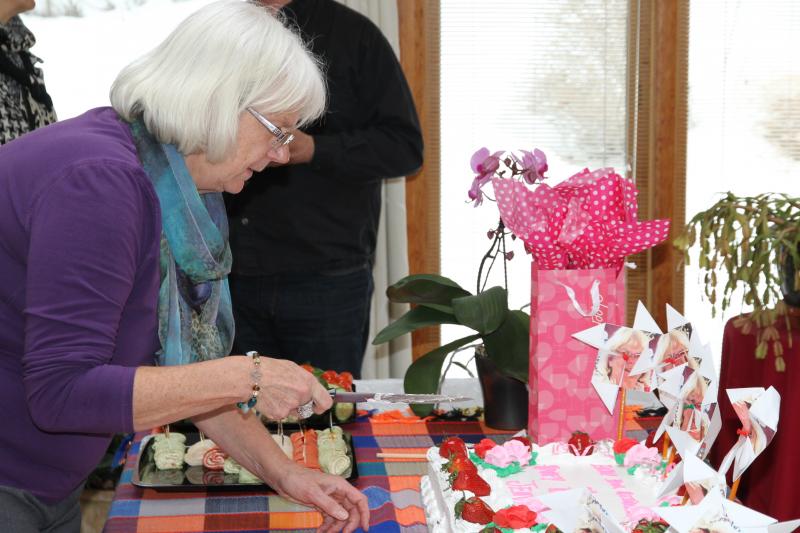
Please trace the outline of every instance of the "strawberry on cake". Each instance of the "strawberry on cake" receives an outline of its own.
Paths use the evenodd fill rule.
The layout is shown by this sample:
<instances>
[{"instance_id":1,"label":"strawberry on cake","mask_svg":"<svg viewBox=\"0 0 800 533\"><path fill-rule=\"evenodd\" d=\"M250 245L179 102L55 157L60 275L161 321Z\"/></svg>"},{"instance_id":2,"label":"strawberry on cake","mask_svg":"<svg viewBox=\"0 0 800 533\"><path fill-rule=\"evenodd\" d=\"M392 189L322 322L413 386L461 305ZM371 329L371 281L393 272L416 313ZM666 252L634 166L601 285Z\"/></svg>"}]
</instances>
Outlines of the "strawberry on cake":
<instances>
[{"instance_id":1,"label":"strawberry on cake","mask_svg":"<svg viewBox=\"0 0 800 533\"><path fill-rule=\"evenodd\" d=\"M558 494L562 499L573 497L576 511L582 500L594 503L585 518L573 512L577 529L593 530L592 523L608 522L619 523L624 531L633 531L641 521L657 518L651 509L664 502L679 502L680 498L672 494L659 498L666 467L656 449L639 444L622 443L616 450L626 450L615 454L613 441L592 442L585 434L580 434L568 443L552 443L540 448L524 437L515 437L501 445L487 438L473 446L468 446L458 437L447 438L440 446L428 449L428 474L421 479L421 491L429 528L433 532L477 533L501 528L505 531L539 531L556 522Z\"/></svg>"}]
</instances>

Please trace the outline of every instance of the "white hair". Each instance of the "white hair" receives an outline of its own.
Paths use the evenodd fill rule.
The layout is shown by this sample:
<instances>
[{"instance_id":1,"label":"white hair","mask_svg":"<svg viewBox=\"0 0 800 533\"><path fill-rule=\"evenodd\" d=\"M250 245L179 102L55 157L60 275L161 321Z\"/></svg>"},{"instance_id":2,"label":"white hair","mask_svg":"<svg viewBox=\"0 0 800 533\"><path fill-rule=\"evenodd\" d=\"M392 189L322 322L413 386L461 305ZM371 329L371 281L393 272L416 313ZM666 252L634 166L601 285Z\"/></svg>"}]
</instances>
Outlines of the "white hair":
<instances>
[{"instance_id":1,"label":"white hair","mask_svg":"<svg viewBox=\"0 0 800 533\"><path fill-rule=\"evenodd\" d=\"M205 152L210 162L219 162L233 150L236 141L240 116L249 106L266 115L289 113L298 114L298 125L306 124L323 115L326 102L326 88L320 62L308 50L298 35L286 27L275 11L257 4L240 0L220 0L204 7L188 17L156 48L123 69L112 85L110 99L115 110L129 122L141 116L148 130L162 143L175 144L183 155Z\"/></svg>"},{"instance_id":2,"label":"white hair","mask_svg":"<svg viewBox=\"0 0 800 533\"><path fill-rule=\"evenodd\" d=\"M701 405L693 410L694 415L700 417L700 422L694 421L692 422L703 430L701 441L704 439L707 428L710 423L710 419L702 402L705 398L708 386L705 380L698 371L694 371L684 383L679 394L678 400L679 404L675 414L674 427L680 429L683 420L684 402L688 400L688 397L694 390L699 389L702 395L701 401Z\"/></svg>"},{"instance_id":3,"label":"white hair","mask_svg":"<svg viewBox=\"0 0 800 533\"><path fill-rule=\"evenodd\" d=\"M611 369L608 365L610 357L617 357L622 356L616 350L634 338L639 341L645 351L649 345L649 340L647 335L641 331L626 327L618 327L613 333L604 343L602 347L598 350L598 357L595 364L595 374L610 380Z\"/></svg>"},{"instance_id":4,"label":"white hair","mask_svg":"<svg viewBox=\"0 0 800 533\"><path fill-rule=\"evenodd\" d=\"M655 356L655 360L659 366L663 365L672 340L677 342L687 350L686 360L690 368L695 369L700 368L696 360L688 354L690 343L690 338L683 330L674 329L664 334L660 335L656 345Z\"/></svg>"}]
</instances>

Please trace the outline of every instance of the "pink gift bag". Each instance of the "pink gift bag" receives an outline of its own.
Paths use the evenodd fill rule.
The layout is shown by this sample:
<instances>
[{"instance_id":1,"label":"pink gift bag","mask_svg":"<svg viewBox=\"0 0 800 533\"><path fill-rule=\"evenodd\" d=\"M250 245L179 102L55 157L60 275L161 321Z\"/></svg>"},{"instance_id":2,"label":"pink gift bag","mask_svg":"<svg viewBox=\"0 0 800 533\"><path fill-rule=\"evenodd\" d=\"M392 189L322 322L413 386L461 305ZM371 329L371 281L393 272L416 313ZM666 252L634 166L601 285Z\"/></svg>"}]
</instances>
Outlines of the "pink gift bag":
<instances>
[{"instance_id":1,"label":"pink gift bag","mask_svg":"<svg viewBox=\"0 0 800 533\"><path fill-rule=\"evenodd\" d=\"M609 413L592 385L591 381L597 350L574 338L572 334L601 323L626 324L624 270L619 272L614 268L575 270L540 270L534 261L532 265L531 290L531 306L528 433L539 444L568 440L573 431L584 431L596 440L607 438L616 439L619 413L619 398L613 414ZM595 280L599 290L593 301L592 290ZM574 293L571 299L568 288Z\"/></svg>"}]
</instances>

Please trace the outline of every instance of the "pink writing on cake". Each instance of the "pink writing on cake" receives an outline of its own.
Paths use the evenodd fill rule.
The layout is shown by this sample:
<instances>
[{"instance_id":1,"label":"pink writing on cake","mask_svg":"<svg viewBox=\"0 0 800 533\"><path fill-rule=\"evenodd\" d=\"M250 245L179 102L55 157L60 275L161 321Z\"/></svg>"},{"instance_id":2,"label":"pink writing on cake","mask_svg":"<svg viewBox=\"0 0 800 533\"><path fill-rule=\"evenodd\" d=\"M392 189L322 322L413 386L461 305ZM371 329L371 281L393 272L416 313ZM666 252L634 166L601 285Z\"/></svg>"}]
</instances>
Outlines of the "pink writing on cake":
<instances>
[{"instance_id":1,"label":"pink writing on cake","mask_svg":"<svg viewBox=\"0 0 800 533\"><path fill-rule=\"evenodd\" d=\"M527 506L530 509L535 512L539 512L547 508L537 499L534 497L536 484L532 482L511 481L507 481L507 487L511 494L514 504Z\"/></svg>"},{"instance_id":2,"label":"pink writing on cake","mask_svg":"<svg viewBox=\"0 0 800 533\"><path fill-rule=\"evenodd\" d=\"M612 478L617 479L618 477L616 467L607 465L592 465L595 470L601 475L605 478Z\"/></svg>"},{"instance_id":3,"label":"pink writing on cake","mask_svg":"<svg viewBox=\"0 0 800 533\"><path fill-rule=\"evenodd\" d=\"M647 508L641 506L631 491L621 491L617 493L625 509L625 512L629 519L634 516L641 515L642 513L647 511Z\"/></svg>"},{"instance_id":4,"label":"pink writing on cake","mask_svg":"<svg viewBox=\"0 0 800 533\"><path fill-rule=\"evenodd\" d=\"M625 487L623 480L619 479L617 479L605 478L605 482L606 480L610 486L615 489L620 489Z\"/></svg>"},{"instance_id":5,"label":"pink writing on cake","mask_svg":"<svg viewBox=\"0 0 800 533\"><path fill-rule=\"evenodd\" d=\"M555 465L542 465L537 467L537 473L542 480L553 481L564 481L560 474L560 470L559 466Z\"/></svg>"},{"instance_id":6,"label":"pink writing on cake","mask_svg":"<svg viewBox=\"0 0 800 533\"><path fill-rule=\"evenodd\" d=\"M607 465L593 465L594 469L603 476L604 481L608 483L611 488L616 489L615 493L624 507L626 515L630 517L640 513L643 508L640 505L634 494L628 490L622 490L625 486L624 481L619 476L619 472L616 467Z\"/></svg>"}]
</instances>

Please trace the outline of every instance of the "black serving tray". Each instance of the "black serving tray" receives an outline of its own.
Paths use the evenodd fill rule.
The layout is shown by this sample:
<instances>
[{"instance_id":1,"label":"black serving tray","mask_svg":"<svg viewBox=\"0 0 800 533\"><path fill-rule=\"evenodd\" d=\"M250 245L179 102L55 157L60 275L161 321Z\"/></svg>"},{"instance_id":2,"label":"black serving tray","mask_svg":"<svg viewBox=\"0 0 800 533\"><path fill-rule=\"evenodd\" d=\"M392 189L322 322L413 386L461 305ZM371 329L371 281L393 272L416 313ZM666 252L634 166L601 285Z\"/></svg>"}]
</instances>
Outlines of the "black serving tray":
<instances>
[{"instance_id":1,"label":"black serving tray","mask_svg":"<svg viewBox=\"0 0 800 533\"><path fill-rule=\"evenodd\" d=\"M239 483L238 474L226 474L221 471L208 470L201 466L190 466L184 463L183 467L179 469L159 470L155 466L153 445L155 435L146 435L142 441L131 481L133 485L144 488L169 491L228 490L242 490L263 489L268 486L260 480L256 483ZM343 431L343 436L348 449L348 454L352 461L352 469L350 474L346 479L351 482L358 478L357 465L351 436ZM192 431L181 431L186 437L186 447L190 446L201 439L196 429ZM287 440L293 431L286 431Z\"/></svg>"}]
</instances>

